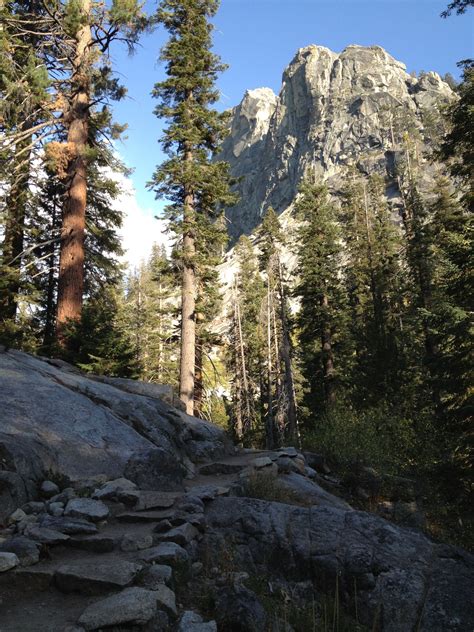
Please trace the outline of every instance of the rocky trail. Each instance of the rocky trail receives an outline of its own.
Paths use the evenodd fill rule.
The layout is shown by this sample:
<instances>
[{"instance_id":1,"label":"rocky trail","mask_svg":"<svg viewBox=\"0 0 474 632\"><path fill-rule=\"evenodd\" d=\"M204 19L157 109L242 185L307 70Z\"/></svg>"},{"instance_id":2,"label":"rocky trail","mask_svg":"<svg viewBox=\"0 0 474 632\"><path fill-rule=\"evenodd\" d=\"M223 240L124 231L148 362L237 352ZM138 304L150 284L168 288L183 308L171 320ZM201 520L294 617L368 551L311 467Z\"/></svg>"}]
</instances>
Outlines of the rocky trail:
<instances>
[{"instance_id":1,"label":"rocky trail","mask_svg":"<svg viewBox=\"0 0 474 632\"><path fill-rule=\"evenodd\" d=\"M356 510L344 499L332 492L338 485L319 456L288 447L273 451L240 450L231 445L221 429L181 413L168 390L152 385L87 377L67 365L12 352L0 353L0 395L3 404L0 431L0 543L0 632L168 631L189 632L302 632L318 630L406 632L471 631L474 621L471 592L474 576L474 558L463 550L433 542L418 529L402 527L374 514Z\"/></svg>"}]
</instances>

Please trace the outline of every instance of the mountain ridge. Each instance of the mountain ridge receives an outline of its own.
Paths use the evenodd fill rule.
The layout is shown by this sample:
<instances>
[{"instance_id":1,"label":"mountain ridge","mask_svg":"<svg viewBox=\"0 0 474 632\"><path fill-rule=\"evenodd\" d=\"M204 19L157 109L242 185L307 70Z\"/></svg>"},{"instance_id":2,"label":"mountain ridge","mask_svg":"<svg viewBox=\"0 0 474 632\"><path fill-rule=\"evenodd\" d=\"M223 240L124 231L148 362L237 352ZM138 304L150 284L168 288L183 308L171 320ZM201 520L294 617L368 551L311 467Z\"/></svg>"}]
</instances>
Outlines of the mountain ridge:
<instances>
[{"instance_id":1,"label":"mountain ridge","mask_svg":"<svg viewBox=\"0 0 474 632\"><path fill-rule=\"evenodd\" d=\"M409 76L404 65L379 46L348 45L340 54L322 46L310 45L298 50L290 63L283 72L281 90L277 96L268 87L247 90L240 104L233 108L229 135L223 144L219 159L229 162L232 174L240 180L236 186L240 199L236 205L226 210L231 242L235 242L241 234L250 234L257 226L266 209L271 205L280 214L293 203L301 179L310 173L337 191L345 169L353 167L364 173L379 172L393 181L394 161L403 134L408 130L424 150L431 140L425 125L427 115L437 118L441 107L455 98L450 86L435 72L424 73L419 77ZM396 205L398 192L393 190L394 182L388 182L387 196ZM433 177L431 166L427 175Z\"/></svg>"}]
</instances>

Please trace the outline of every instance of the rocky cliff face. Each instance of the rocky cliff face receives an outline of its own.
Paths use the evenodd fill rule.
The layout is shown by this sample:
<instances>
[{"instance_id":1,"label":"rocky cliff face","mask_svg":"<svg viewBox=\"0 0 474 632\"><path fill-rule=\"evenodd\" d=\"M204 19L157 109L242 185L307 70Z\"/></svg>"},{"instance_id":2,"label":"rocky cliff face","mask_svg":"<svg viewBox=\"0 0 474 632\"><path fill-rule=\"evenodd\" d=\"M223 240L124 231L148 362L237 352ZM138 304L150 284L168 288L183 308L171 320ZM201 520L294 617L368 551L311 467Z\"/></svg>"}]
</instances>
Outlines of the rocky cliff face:
<instances>
[{"instance_id":1,"label":"rocky cliff face","mask_svg":"<svg viewBox=\"0 0 474 632\"><path fill-rule=\"evenodd\" d=\"M436 112L440 105L454 98L451 89L436 73L430 72L417 79L407 74L406 67L380 47L348 46L340 55L324 47L312 45L299 50L283 74L282 88L278 97L268 87L248 91L240 104L234 109L230 135L224 143L220 157L230 163L233 175L243 178L237 187L241 201L227 211L230 233L233 240L244 233L250 233L258 224L267 207L271 204L279 214L291 205L302 177L311 172L315 178L329 180L329 185L337 189L347 167L356 166L362 171L392 174L395 149L394 139L410 127L419 130L421 143L429 141L425 129L426 114ZM387 195L393 198L397 193L389 190Z\"/></svg>"}]
</instances>

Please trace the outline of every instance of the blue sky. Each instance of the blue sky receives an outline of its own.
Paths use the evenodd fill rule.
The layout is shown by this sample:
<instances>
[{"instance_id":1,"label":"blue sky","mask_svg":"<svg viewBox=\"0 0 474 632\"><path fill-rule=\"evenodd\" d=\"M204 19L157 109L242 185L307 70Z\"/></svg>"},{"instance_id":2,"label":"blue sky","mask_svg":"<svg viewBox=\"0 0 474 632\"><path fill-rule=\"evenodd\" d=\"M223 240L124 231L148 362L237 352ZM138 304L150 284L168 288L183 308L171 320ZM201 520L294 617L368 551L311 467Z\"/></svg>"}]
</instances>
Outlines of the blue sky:
<instances>
[{"instance_id":1,"label":"blue sky","mask_svg":"<svg viewBox=\"0 0 474 632\"><path fill-rule=\"evenodd\" d=\"M264 86L280 91L282 73L298 49L310 44L324 45L337 52L352 44L383 46L392 56L406 64L408 71L433 70L441 74L448 72L459 77L456 61L473 56L474 11L444 19L440 15L449 0L221 0L221 7L216 17L214 38L215 50L230 67L220 78L218 84L222 96L218 107L223 110L238 104L246 90ZM160 134L160 123L153 114L154 102L150 95L154 83L163 77L164 69L157 62L159 50L167 38L162 28L144 37L138 50L132 57L118 47L113 51L114 65L128 89L128 99L114 106L117 121L128 123L127 139L118 144L117 148L129 166L135 169L132 179L138 206L146 216L159 214L162 206L146 188L155 167L163 158L157 140ZM156 7L156 2L147 2L145 9L151 13Z\"/></svg>"}]
</instances>

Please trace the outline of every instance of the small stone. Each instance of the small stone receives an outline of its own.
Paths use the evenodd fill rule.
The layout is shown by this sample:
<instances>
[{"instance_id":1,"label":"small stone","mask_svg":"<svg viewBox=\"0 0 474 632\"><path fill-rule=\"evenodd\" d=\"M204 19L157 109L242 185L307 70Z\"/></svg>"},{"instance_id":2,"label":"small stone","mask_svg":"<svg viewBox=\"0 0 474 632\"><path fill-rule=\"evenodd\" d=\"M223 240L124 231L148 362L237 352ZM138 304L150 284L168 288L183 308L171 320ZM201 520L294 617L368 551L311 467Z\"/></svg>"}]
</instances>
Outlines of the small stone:
<instances>
[{"instance_id":1,"label":"small stone","mask_svg":"<svg viewBox=\"0 0 474 632\"><path fill-rule=\"evenodd\" d=\"M76 498L69 501L64 512L65 516L69 516L79 518L84 518L96 522L106 519L109 515L109 508L101 501L85 498Z\"/></svg>"},{"instance_id":2,"label":"small stone","mask_svg":"<svg viewBox=\"0 0 474 632\"><path fill-rule=\"evenodd\" d=\"M60 489L54 482L47 480L42 483L42 484L40 488L40 491L43 496L47 498L50 498L54 496L60 492Z\"/></svg>"},{"instance_id":3,"label":"small stone","mask_svg":"<svg viewBox=\"0 0 474 632\"><path fill-rule=\"evenodd\" d=\"M153 545L153 538L150 534L141 535L137 535L127 534L123 536L120 546L121 550L125 552L134 552L139 550L143 550L149 548Z\"/></svg>"},{"instance_id":4,"label":"small stone","mask_svg":"<svg viewBox=\"0 0 474 632\"><path fill-rule=\"evenodd\" d=\"M200 562L194 562L192 565L192 572L193 576L197 576L201 574L204 568L202 563Z\"/></svg>"},{"instance_id":5,"label":"small stone","mask_svg":"<svg viewBox=\"0 0 474 632\"><path fill-rule=\"evenodd\" d=\"M84 627L87 631L96 630L111 626L134 625L141 626L147 624L154 616L157 610L157 593L153 591L149 591L143 588L134 587L123 590L119 593L106 598L91 605L84 611L79 619L78 623Z\"/></svg>"},{"instance_id":6,"label":"small stone","mask_svg":"<svg viewBox=\"0 0 474 632\"><path fill-rule=\"evenodd\" d=\"M155 527L153 531L156 533L161 533L166 532L173 528L173 526L169 520L161 520Z\"/></svg>"},{"instance_id":7,"label":"small stone","mask_svg":"<svg viewBox=\"0 0 474 632\"><path fill-rule=\"evenodd\" d=\"M139 579L139 584L154 591L159 585L163 584L170 585L172 578L172 569L169 565L154 564L146 569Z\"/></svg>"},{"instance_id":8,"label":"small stone","mask_svg":"<svg viewBox=\"0 0 474 632\"><path fill-rule=\"evenodd\" d=\"M58 517L64 514L64 503L60 502L53 502L48 504L48 512L52 515Z\"/></svg>"},{"instance_id":9,"label":"small stone","mask_svg":"<svg viewBox=\"0 0 474 632\"><path fill-rule=\"evenodd\" d=\"M164 542L175 542L180 545L184 546L188 544L198 536L199 534L198 530L189 523L184 524L174 528L167 532L162 534L157 534L159 539Z\"/></svg>"},{"instance_id":10,"label":"small stone","mask_svg":"<svg viewBox=\"0 0 474 632\"><path fill-rule=\"evenodd\" d=\"M217 625L215 621L210 621L205 623L202 618L199 614L192 611L185 611L182 616L179 623L178 627L177 632L217 632Z\"/></svg>"},{"instance_id":11,"label":"small stone","mask_svg":"<svg viewBox=\"0 0 474 632\"><path fill-rule=\"evenodd\" d=\"M53 502L60 502L64 504L65 505L70 500L76 497L76 493L74 489L72 488L66 488L60 493L56 495L49 499L49 501L48 505Z\"/></svg>"},{"instance_id":12,"label":"small stone","mask_svg":"<svg viewBox=\"0 0 474 632\"><path fill-rule=\"evenodd\" d=\"M13 524L18 523L25 519L28 515L21 509L19 508L13 512L9 517L8 520L8 524Z\"/></svg>"},{"instance_id":13,"label":"small stone","mask_svg":"<svg viewBox=\"0 0 474 632\"><path fill-rule=\"evenodd\" d=\"M19 565L20 561L16 554L8 552L0 552L0 572L5 572Z\"/></svg>"},{"instance_id":14,"label":"small stone","mask_svg":"<svg viewBox=\"0 0 474 632\"><path fill-rule=\"evenodd\" d=\"M29 502L22 506L22 510L27 514L37 514L41 513L46 510L45 509L45 503L43 502L39 502L31 501L33 502Z\"/></svg>"},{"instance_id":15,"label":"small stone","mask_svg":"<svg viewBox=\"0 0 474 632\"><path fill-rule=\"evenodd\" d=\"M25 515L25 516L20 522L16 523L16 528L19 533L24 533L24 532L28 527L29 526L35 524L38 520L38 515L32 514L28 515Z\"/></svg>"},{"instance_id":16,"label":"small stone","mask_svg":"<svg viewBox=\"0 0 474 632\"><path fill-rule=\"evenodd\" d=\"M193 513L202 514L205 508L204 503L201 497L193 495L186 495L175 504L175 509L183 512L190 513L195 514ZM216 486L212 486L212 492L216 495L219 488ZM200 488L201 492L202 494L202 488Z\"/></svg>"},{"instance_id":17,"label":"small stone","mask_svg":"<svg viewBox=\"0 0 474 632\"><path fill-rule=\"evenodd\" d=\"M187 562L189 558L187 551L179 545L173 542L164 542L157 546L147 550L140 555L140 559L148 563L170 564L172 566L175 564L182 562Z\"/></svg>"}]
</instances>

